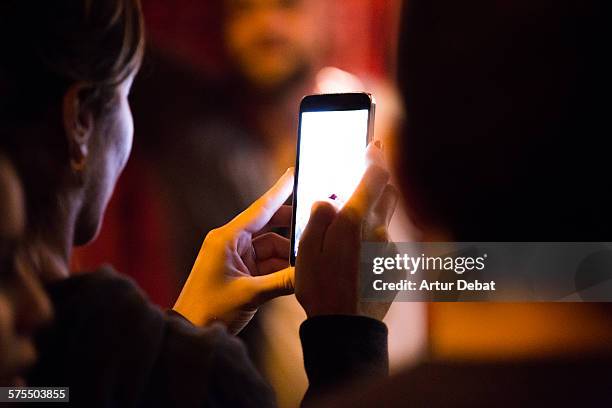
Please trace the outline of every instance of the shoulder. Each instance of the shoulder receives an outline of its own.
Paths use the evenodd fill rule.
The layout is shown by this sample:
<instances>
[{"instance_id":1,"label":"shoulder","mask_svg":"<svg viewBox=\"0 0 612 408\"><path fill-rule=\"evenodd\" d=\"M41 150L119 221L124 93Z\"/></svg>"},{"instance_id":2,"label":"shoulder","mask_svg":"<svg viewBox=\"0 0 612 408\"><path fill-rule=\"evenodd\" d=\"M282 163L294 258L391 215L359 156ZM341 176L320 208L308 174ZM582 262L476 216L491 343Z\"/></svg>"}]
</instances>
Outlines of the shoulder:
<instances>
[{"instance_id":1,"label":"shoulder","mask_svg":"<svg viewBox=\"0 0 612 408\"><path fill-rule=\"evenodd\" d=\"M85 290L91 290L95 288L99 289L101 287L110 288L114 288L122 290L136 289L134 282L129 278L116 272L110 265L104 265L93 271L81 272L74 274L67 278L50 282L46 285L49 290L53 292L68 292L76 289Z\"/></svg>"},{"instance_id":2,"label":"shoulder","mask_svg":"<svg viewBox=\"0 0 612 408\"><path fill-rule=\"evenodd\" d=\"M53 282L47 285L47 291L60 318L62 313L68 312L72 315L80 311L87 314L91 317L118 314L129 319L135 315L154 314L161 317L161 313L147 298L140 288L129 278L116 272L109 266L104 266L95 271L79 274L60 281Z\"/></svg>"},{"instance_id":3,"label":"shoulder","mask_svg":"<svg viewBox=\"0 0 612 408\"><path fill-rule=\"evenodd\" d=\"M81 274L47 285L47 290L53 304L55 315L52 331L57 338L62 338L80 346L88 345L96 349L109 351L115 349L117 354L133 351L153 353L159 346L164 332L165 320L163 312L155 305L151 303L143 292L131 279L116 272L111 267L105 266L95 271Z\"/></svg>"},{"instance_id":4,"label":"shoulder","mask_svg":"<svg viewBox=\"0 0 612 408\"><path fill-rule=\"evenodd\" d=\"M48 284L46 288L53 304L55 314L53 323L36 337L40 356L39 362L31 374L30 380L32 384L48 384L57 383L66 384L74 389L70 398L79 404L88 405L95 400L99 404L113 405L113 401L122 401L122 405L137 400L150 374L161 348L165 325L163 313L151 303L131 280L106 267L96 271L75 276Z\"/></svg>"}]
</instances>

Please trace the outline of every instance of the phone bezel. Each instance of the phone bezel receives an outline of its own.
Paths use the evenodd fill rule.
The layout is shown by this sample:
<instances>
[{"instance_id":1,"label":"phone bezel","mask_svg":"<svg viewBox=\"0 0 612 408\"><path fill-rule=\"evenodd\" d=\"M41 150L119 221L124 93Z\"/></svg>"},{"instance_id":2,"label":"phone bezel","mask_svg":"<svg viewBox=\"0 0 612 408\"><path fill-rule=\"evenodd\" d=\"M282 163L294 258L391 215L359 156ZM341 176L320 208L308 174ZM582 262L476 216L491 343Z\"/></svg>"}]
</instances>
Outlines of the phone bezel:
<instances>
[{"instance_id":1,"label":"phone bezel","mask_svg":"<svg viewBox=\"0 0 612 408\"><path fill-rule=\"evenodd\" d=\"M363 92L354 93L320 94L308 95L303 98L300 104L296 148L296 159L294 175L293 197L292 204L292 216L290 234L290 265L295 266L296 259L295 252L295 237L294 232L296 219L297 201L297 191L299 174L300 158L301 125L303 112L339 111L346 110L357 110L368 109L368 130L365 142L365 147L370 142L373 133L375 106L374 100L371 94Z\"/></svg>"}]
</instances>

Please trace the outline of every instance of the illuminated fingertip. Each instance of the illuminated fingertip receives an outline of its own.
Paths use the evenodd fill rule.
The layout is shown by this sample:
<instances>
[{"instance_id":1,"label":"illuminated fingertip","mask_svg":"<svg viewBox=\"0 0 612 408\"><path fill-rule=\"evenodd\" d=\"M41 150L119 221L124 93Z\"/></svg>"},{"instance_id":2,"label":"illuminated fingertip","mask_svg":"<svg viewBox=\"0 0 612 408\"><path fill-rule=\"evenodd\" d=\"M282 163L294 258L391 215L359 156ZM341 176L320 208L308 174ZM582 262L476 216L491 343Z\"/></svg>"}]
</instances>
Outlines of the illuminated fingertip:
<instances>
[{"instance_id":1,"label":"illuminated fingertip","mask_svg":"<svg viewBox=\"0 0 612 408\"><path fill-rule=\"evenodd\" d=\"M316 203L315 201L311 207L311 215L316 213L316 212L318 209L322 204L322 202L318 201Z\"/></svg>"},{"instance_id":2,"label":"illuminated fingertip","mask_svg":"<svg viewBox=\"0 0 612 408\"><path fill-rule=\"evenodd\" d=\"M311 216L320 212L326 211L333 212L335 213L337 210L336 206L331 202L329 201L318 201L314 203L313 204L311 208Z\"/></svg>"}]
</instances>

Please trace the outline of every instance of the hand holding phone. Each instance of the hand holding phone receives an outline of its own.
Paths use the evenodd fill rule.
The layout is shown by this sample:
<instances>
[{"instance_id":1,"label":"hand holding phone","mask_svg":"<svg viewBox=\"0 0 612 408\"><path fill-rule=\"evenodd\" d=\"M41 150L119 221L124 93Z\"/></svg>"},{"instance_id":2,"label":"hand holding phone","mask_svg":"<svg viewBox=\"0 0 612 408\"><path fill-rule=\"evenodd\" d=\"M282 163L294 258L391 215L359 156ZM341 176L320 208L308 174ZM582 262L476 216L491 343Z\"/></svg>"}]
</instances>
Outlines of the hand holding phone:
<instances>
[{"instance_id":1,"label":"hand holding phone","mask_svg":"<svg viewBox=\"0 0 612 408\"><path fill-rule=\"evenodd\" d=\"M374 121L375 104L371 95L364 93L346 93L344 94L324 94L307 96L301 101L293 197L293 214L291 238L291 265L295 264L301 238L309 219L312 205L318 201L328 201L339 210L343 207L357 186L366 168L365 156L366 146L371 137Z\"/></svg>"},{"instance_id":2,"label":"hand holding phone","mask_svg":"<svg viewBox=\"0 0 612 408\"><path fill-rule=\"evenodd\" d=\"M269 300L278 296L291 294L293 290L293 268L288 267L289 243L287 239L277 234L266 231L273 227L288 227L290 220L290 213L283 204L291 193L293 184L293 169L289 169L272 188L257 200L248 208L225 225L209 232L197 257L192 270L173 309L181 314L197 326L205 326L215 321L220 321L226 324L232 333L237 333L250 321L259 306Z\"/></svg>"},{"instance_id":3,"label":"hand holding phone","mask_svg":"<svg viewBox=\"0 0 612 408\"><path fill-rule=\"evenodd\" d=\"M383 156L380 146L370 146L366 152L367 143L372 139L375 105L370 95L363 93L347 94L313 95L304 98L300 107L300 119L293 203L291 264L297 263L295 274L295 292L297 298L309 317L327 314L360 314L379 319L386 314L389 304L361 304L358 294L359 278L358 274L361 240L379 241L387 239L387 229L397 201L396 190L388 184L389 174L385 168Z\"/></svg>"},{"instance_id":4,"label":"hand holding phone","mask_svg":"<svg viewBox=\"0 0 612 408\"><path fill-rule=\"evenodd\" d=\"M363 315L382 320L390 305L386 303L362 303L359 299L359 265L361 241L364 234L368 234L368 230L385 232L397 201L397 195L394 188L388 184L389 173L374 160L368 167L357 188L340 211L327 202L319 202L313 207L308 225L303 233L295 273L295 295L309 317L332 314ZM378 240L378 236L366 237L366 239Z\"/></svg>"}]
</instances>

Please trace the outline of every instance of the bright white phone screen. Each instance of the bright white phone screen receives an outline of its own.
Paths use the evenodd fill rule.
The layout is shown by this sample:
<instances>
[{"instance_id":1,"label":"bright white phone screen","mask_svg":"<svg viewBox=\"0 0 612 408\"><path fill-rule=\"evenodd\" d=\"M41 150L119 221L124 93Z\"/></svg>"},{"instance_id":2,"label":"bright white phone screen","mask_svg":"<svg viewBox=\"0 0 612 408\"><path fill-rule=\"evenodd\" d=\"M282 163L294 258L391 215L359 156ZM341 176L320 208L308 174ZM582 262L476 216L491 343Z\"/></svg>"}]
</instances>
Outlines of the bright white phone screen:
<instances>
[{"instance_id":1,"label":"bright white phone screen","mask_svg":"<svg viewBox=\"0 0 612 408\"><path fill-rule=\"evenodd\" d=\"M365 171L365 155L369 113L367 109L357 110L302 112L299 153L299 169L297 183L297 193L294 235L296 257L300 238L308 222L312 205L317 201L334 201L340 209L353 193Z\"/></svg>"}]
</instances>

